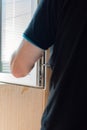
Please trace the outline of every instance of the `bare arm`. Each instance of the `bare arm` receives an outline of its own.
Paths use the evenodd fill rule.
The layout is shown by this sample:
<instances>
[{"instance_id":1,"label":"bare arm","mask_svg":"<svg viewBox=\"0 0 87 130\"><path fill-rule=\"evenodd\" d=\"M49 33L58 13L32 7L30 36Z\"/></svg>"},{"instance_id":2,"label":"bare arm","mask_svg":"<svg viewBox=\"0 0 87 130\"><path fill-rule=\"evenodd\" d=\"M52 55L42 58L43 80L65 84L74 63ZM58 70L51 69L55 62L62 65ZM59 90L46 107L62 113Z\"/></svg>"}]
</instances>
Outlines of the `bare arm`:
<instances>
[{"instance_id":1,"label":"bare arm","mask_svg":"<svg viewBox=\"0 0 87 130\"><path fill-rule=\"evenodd\" d=\"M23 40L18 50L15 52L14 53L12 57L10 65L11 67L11 71L14 76L17 77L17 78L26 76L32 69L35 63L43 54L43 50L28 42L27 40L23 39Z\"/></svg>"}]
</instances>

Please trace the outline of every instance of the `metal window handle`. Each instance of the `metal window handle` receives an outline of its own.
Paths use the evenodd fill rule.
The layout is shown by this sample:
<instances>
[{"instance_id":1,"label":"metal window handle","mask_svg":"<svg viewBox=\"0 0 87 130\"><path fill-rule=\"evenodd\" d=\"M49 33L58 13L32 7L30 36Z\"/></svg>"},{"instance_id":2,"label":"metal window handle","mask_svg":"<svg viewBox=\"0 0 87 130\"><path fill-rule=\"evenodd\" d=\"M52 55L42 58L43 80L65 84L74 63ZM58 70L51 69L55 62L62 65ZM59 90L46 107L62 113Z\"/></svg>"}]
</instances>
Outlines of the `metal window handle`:
<instances>
[{"instance_id":1,"label":"metal window handle","mask_svg":"<svg viewBox=\"0 0 87 130\"><path fill-rule=\"evenodd\" d=\"M42 66L50 68L50 64L46 63L47 64L42 64Z\"/></svg>"}]
</instances>

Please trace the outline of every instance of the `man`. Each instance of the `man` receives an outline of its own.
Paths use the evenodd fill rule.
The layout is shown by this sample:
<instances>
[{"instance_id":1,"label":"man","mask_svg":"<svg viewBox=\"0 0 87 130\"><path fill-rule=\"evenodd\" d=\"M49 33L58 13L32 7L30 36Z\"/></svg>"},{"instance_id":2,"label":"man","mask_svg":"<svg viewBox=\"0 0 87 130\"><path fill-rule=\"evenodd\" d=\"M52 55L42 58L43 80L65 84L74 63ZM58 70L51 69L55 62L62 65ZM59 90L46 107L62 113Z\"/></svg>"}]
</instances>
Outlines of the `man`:
<instances>
[{"instance_id":1,"label":"man","mask_svg":"<svg viewBox=\"0 0 87 130\"><path fill-rule=\"evenodd\" d=\"M87 130L87 76L86 78L87 72L87 7L86 0L41 0L36 12L31 21L31 22L26 30L23 35L24 38L19 48L13 55L11 63L11 68L12 72L15 77L22 77L28 74L31 70L37 60L43 55L43 51L47 49L51 46L53 45L53 51L52 56L50 62L51 67L53 71L52 74L50 86L50 94L48 99L48 103L44 112L43 115L41 123L41 130L77 130L79 129L84 130L82 129Z\"/></svg>"}]
</instances>

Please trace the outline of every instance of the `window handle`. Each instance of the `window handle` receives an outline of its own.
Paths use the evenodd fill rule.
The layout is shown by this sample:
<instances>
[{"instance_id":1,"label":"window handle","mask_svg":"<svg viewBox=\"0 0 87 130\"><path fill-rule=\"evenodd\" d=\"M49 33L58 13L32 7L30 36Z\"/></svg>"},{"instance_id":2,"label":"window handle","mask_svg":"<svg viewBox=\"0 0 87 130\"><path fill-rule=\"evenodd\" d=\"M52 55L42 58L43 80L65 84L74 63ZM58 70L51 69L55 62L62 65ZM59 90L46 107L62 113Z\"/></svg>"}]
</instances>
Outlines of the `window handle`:
<instances>
[{"instance_id":1,"label":"window handle","mask_svg":"<svg viewBox=\"0 0 87 130\"><path fill-rule=\"evenodd\" d=\"M46 63L47 64L42 64L42 66L50 68L50 64Z\"/></svg>"}]
</instances>

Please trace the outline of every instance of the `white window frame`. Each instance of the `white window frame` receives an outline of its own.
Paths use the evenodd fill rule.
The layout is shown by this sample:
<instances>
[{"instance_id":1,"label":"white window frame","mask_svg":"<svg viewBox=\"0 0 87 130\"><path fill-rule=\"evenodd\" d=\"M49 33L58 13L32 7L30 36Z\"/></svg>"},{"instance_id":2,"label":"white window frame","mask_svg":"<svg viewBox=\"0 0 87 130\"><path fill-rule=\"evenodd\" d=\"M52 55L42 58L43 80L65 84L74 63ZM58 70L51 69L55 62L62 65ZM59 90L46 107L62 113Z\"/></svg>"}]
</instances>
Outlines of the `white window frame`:
<instances>
[{"instance_id":1,"label":"white window frame","mask_svg":"<svg viewBox=\"0 0 87 130\"><path fill-rule=\"evenodd\" d=\"M43 85L38 83L40 82L38 81L37 81L39 77L40 78L42 76L36 73L36 75L36 76L35 75L35 74L32 75L33 77L30 77L30 74L25 77L21 78L16 78L10 73L4 73L0 72L0 82L14 84L23 85L28 86L39 87L40 84L40 88L43 88ZM1 49L1 28L2 14L2 0L0 0L0 14L1 12L0 17L1 15L0 20L0 51ZM34 69L37 69L37 64L38 64L37 62ZM35 1L35 0L31 0L33 4ZM34 78L34 81L32 83L32 78ZM32 9L32 13L33 15L33 11ZM36 77L38 78L37 79L35 78ZM1 56L0 58L1 60ZM38 0L37 1L38 3ZM33 5L34 7L34 4Z\"/></svg>"}]
</instances>

